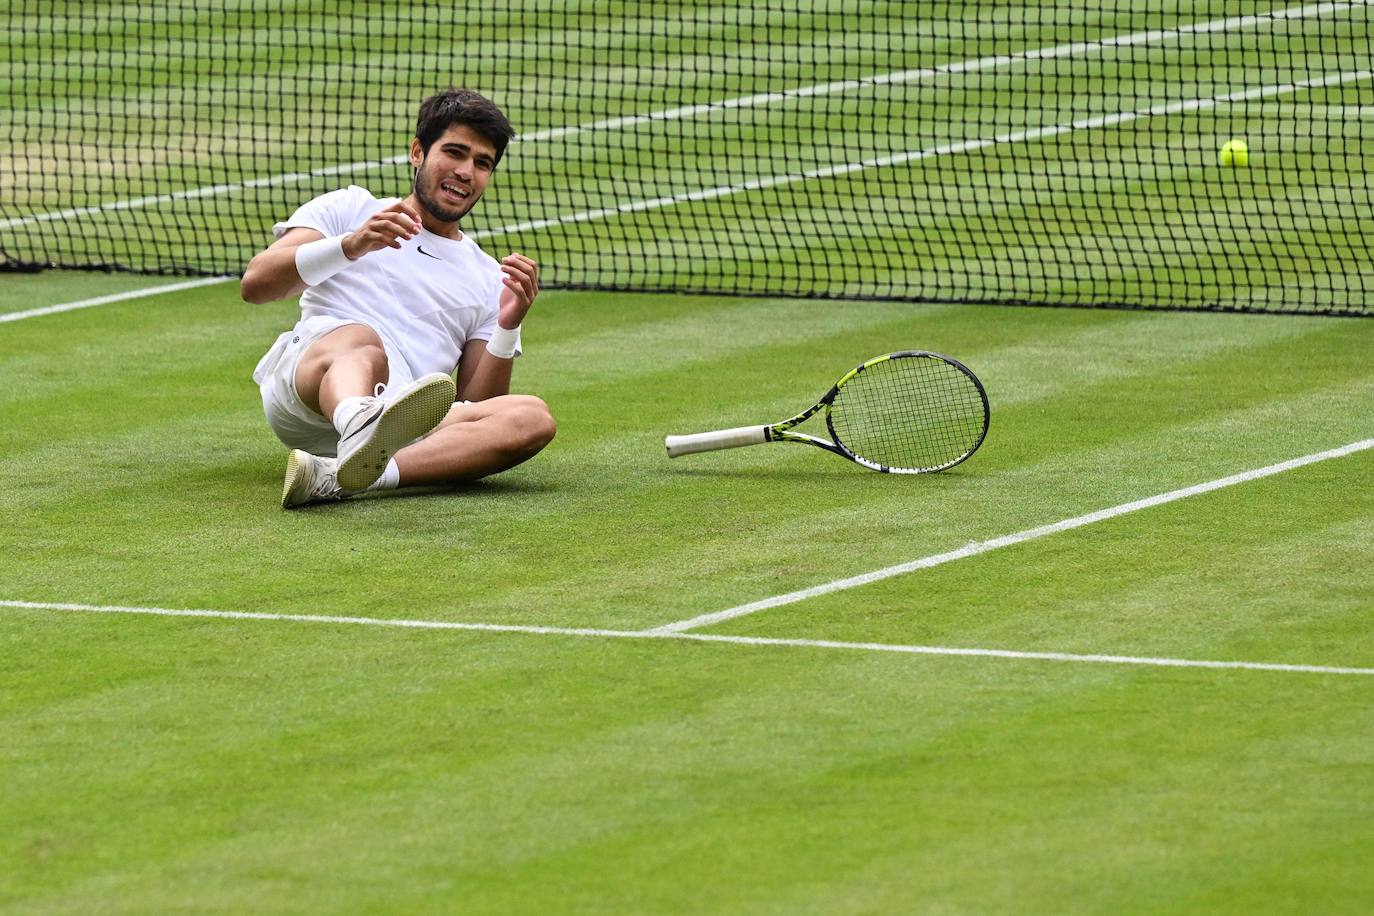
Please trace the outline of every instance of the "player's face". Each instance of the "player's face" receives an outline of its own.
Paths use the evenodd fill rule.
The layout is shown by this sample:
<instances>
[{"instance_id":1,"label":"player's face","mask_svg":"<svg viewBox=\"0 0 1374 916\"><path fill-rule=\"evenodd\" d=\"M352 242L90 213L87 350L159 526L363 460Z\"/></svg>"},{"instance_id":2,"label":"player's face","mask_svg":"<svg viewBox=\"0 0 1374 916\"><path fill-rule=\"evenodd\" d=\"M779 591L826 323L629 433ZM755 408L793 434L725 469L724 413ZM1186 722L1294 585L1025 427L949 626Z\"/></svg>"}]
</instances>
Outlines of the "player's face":
<instances>
[{"instance_id":1,"label":"player's face","mask_svg":"<svg viewBox=\"0 0 1374 916\"><path fill-rule=\"evenodd\" d=\"M418 138L412 141L410 161L417 168L413 189L419 204L440 222L456 223L473 207L485 189L496 164L495 147L478 133L465 125L452 125L430 147L427 153L422 150Z\"/></svg>"}]
</instances>

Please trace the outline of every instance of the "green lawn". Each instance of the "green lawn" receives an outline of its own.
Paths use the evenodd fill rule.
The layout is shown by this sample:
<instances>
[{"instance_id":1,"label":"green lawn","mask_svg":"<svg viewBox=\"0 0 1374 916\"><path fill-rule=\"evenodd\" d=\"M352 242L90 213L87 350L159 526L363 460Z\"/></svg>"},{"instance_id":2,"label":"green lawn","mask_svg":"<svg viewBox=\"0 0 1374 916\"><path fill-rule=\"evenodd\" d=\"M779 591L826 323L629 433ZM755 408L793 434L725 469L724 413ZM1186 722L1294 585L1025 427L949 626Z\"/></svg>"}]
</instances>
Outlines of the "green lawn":
<instances>
[{"instance_id":1,"label":"green lawn","mask_svg":"<svg viewBox=\"0 0 1374 916\"><path fill-rule=\"evenodd\" d=\"M641 912L1363 912L1373 890L1374 676L1173 668L549 633L458 631L247 619L179 618L0 607L6 689L0 692L0 907L16 912L282 911ZM249 373L295 305L248 306L228 283L0 325L0 374L8 436L0 453L0 600L639 631L1363 440L1374 430L1374 324L1340 319L545 292L530 317L515 387L544 396L561 424L558 438L538 459L485 483L282 512L277 506L285 453L264 424ZM853 642L1374 668L1372 449L962 560L741 617L700 633ZM983 450L949 473L908 477L872 474L815 449L778 445L667 460L662 436L789 417L862 358L901 348L929 348L963 359L986 383L994 416ZM101 294L108 277L0 277L0 314Z\"/></svg>"},{"instance_id":2,"label":"green lawn","mask_svg":"<svg viewBox=\"0 0 1374 916\"><path fill-rule=\"evenodd\" d=\"M119 4L55 0L0 25L0 263L102 264L176 273L236 272L300 201L351 182L396 195L409 179L398 164L421 96L455 82L483 90L506 108L521 133L466 229L497 257L517 248L540 260L546 285L527 324L514 388L548 400L560 429L534 461L479 484L374 495L290 512L278 508L286 453L264 422L250 371L297 305L247 306L229 282L11 321L21 312L177 282L119 273L0 274L0 912L655 913L1366 913L1374 896L1374 447L922 569L668 634L662 628L1374 438L1374 321L1158 311L1153 306L1369 314L1371 207L1364 163L1374 151L1367 7L1211 0L1141 6L810 0L785 10L738 3L648 4L609 0L422 7L312 1ZM789 418L863 359L902 348L946 352L979 373L993 407L989 438L970 460L940 475L876 475L818 450L783 444L666 459L663 436ZM986 300L1146 306L1136 311L977 305ZM1216 150L1233 136L1250 144L1248 168L1220 168Z\"/></svg>"}]
</instances>

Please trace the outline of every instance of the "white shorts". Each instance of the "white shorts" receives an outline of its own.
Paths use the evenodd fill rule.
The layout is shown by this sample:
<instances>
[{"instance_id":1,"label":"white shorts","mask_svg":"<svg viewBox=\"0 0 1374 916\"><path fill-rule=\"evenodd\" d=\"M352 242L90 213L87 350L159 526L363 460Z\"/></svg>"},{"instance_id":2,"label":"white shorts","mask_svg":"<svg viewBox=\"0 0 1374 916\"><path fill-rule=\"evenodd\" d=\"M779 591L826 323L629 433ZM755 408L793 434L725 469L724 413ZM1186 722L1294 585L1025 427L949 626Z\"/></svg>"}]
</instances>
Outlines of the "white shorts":
<instances>
[{"instance_id":1,"label":"white shorts","mask_svg":"<svg viewBox=\"0 0 1374 916\"><path fill-rule=\"evenodd\" d=\"M293 329L280 335L253 371L253 379L259 385L266 419L279 439L290 448L298 448L319 456L332 456L336 454L339 435L331 421L303 403L296 389L295 378L300 359L311 345L325 335L339 328L359 322L328 316L312 316L301 320ZM388 387L401 387L412 382L406 362L387 349L390 374Z\"/></svg>"}]
</instances>

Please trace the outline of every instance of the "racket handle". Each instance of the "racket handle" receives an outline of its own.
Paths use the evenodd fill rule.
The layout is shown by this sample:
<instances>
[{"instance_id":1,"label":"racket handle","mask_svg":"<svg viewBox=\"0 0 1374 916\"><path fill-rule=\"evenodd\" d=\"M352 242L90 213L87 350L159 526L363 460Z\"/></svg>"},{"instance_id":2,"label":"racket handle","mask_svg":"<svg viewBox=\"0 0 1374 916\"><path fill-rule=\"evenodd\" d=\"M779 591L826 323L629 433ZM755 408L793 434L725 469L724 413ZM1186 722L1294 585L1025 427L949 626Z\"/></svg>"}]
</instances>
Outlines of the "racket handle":
<instances>
[{"instance_id":1,"label":"racket handle","mask_svg":"<svg viewBox=\"0 0 1374 916\"><path fill-rule=\"evenodd\" d=\"M740 447L768 442L766 426L751 426L687 435L664 437L668 457L672 458L687 454Z\"/></svg>"}]
</instances>

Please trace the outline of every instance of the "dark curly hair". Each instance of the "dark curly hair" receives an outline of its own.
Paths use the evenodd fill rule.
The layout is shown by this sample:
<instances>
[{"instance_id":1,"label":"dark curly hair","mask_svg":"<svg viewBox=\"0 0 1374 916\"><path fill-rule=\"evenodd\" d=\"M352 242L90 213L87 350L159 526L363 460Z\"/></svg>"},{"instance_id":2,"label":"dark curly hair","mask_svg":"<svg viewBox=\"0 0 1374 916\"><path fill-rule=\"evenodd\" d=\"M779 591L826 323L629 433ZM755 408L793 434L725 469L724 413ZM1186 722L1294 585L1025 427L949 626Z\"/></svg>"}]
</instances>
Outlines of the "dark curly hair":
<instances>
[{"instance_id":1,"label":"dark curly hair","mask_svg":"<svg viewBox=\"0 0 1374 916\"><path fill-rule=\"evenodd\" d=\"M419 139L422 149L427 153L431 145L453 124L467 125L494 145L499 162L508 144L515 137L515 130L497 105L477 92L468 89L454 88L437 93L424 100L420 107L415 136Z\"/></svg>"}]
</instances>

